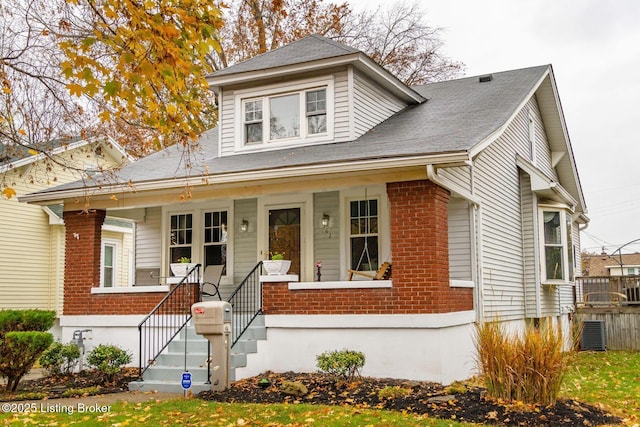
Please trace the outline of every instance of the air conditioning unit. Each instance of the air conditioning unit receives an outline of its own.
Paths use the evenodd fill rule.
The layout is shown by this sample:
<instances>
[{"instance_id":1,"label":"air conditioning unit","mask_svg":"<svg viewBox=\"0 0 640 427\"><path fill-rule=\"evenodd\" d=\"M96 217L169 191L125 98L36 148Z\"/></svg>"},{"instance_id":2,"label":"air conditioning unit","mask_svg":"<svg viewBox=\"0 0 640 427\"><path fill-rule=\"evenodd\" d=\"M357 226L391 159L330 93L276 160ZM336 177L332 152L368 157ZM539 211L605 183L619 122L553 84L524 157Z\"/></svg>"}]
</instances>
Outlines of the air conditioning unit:
<instances>
[{"instance_id":1,"label":"air conditioning unit","mask_svg":"<svg viewBox=\"0 0 640 427\"><path fill-rule=\"evenodd\" d=\"M605 320L585 320L583 323L583 328L581 340L581 350L602 351L606 350Z\"/></svg>"}]
</instances>

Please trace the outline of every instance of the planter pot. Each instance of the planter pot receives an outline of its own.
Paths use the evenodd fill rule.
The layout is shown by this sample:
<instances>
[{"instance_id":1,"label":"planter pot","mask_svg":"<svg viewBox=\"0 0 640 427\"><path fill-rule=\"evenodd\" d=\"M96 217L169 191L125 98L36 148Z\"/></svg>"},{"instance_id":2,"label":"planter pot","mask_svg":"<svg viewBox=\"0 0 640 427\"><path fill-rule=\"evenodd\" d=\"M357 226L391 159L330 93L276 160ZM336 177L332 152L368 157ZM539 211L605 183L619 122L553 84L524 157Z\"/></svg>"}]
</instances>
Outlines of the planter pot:
<instances>
[{"instance_id":1,"label":"planter pot","mask_svg":"<svg viewBox=\"0 0 640 427\"><path fill-rule=\"evenodd\" d=\"M291 264L291 260L263 260L263 266L268 275L285 275L288 271Z\"/></svg>"},{"instance_id":2,"label":"planter pot","mask_svg":"<svg viewBox=\"0 0 640 427\"><path fill-rule=\"evenodd\" d=\"M196 263L171 263L170 266L172 273L177 277L182 277L186 276L189 271L194 267L195 267Z\"/></svg>"}]
</instances>

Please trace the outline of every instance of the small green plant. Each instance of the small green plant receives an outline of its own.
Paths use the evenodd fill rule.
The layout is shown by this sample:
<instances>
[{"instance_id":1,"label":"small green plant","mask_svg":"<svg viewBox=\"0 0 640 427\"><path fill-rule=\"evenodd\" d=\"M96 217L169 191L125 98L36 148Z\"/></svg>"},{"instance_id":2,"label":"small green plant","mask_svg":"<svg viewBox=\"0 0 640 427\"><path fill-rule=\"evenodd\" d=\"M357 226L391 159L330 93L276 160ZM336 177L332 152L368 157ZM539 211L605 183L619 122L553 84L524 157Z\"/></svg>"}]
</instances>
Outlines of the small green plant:
<instances>
[{"instance_id":1,"label":"small green plant","mask_svg":"<svg viewBox=\"0 0 640 427\"><path fill-rule=\"evenodd\" d=\"M94 348L87 356L87 363L91 366L95 367L98 371L104 374L107 378L112 379L119 373L125 365L131 362L132 356L129 352L113 345L100 344L100 345Z\"/></svg>"},{"instance_id":2,"label":"small green plant","mask_svg":"<svg viewBox=\"0 0 640 427\"><path fill-rule=\"evenodd\" d=\"M347 380L352 380L355 376L359 376L361 370L365 363L365 355L361 352L346 349L338 351L339 350L325 352L316 357L318 367L320 371L333 375L341 377Z\"/></svg>"},{"instance_id":3,"label":"small green plant","mask_svg":"<svg viewBox=\"0 0 640 427\"><path fill-rule=\"evenodd\" d=\"M398 386L386 386L378 391L378 398L382 400L389 400L398 398L410 395L413 390L406 388Z\"/></svg>"},{"instance_id":4,"label":"small green plant","mask_svg":"<svg viewBox=\"0 0 640 427\"><path fill-rule=\"evenodd\" d=\"M271 253L271 260L284 260L284 258L285 252L280 253L278 252L275 252Z\"/></svg>"},{"instance_id":5,"label":"small green plant","mask_svg":"<svg viewBox=\"0 0 640 427\"><path fill-rule=\"evenodd\" d=\"M49 396L48 395L47 393L43 392L24 392L20 393L15 396L15 400L19 401L20 400L40 400L44 399Z\"/></svg>"},{"instance_id":6,"label":"small green plant","mask_svg":"<svg viewBox=\"0 0 640 427\"><path fill-rule=\"evenodd\" d=\"M45 370L49 376L64 375L70 374L74 370L78 363L80 358L80 350L76 345L71 343L65 344L59 342L55 342L39 357L39 365Z\"/></svg>"},{"instance_id":7,"label":"small green plant","mask_svg":"<svg viewBox=\"0 0 640 427\"><path fill-rule=\"evenodd\" d=\"M467 385L463 382L459 381L455 381L448 386L447 386L445 390L447 394L462 394L467 393L468 389Z\"/></svg>"},{"instance_id":8,"label":"small green plant","mask_svg":"<svg viewBox=\"0 0 640 427\"><path fill-rule=\"evenodd\" d=\"M62 395L64 397L76 397L91 396L100 394L100 387L96 386L90 386L92 387L78 388L70 388L64 391Z\"/></svg>"},{"instance_id":9,"label":"small green plant","mask_svg":"<svg viewBox=\"0 0 640 427\"><path fill-rule=\"evenodd\" d=\"M181 257L179 260L180 263L190 263L191 261L192 260L188 257Z\"/></svg>"}]
</instances>

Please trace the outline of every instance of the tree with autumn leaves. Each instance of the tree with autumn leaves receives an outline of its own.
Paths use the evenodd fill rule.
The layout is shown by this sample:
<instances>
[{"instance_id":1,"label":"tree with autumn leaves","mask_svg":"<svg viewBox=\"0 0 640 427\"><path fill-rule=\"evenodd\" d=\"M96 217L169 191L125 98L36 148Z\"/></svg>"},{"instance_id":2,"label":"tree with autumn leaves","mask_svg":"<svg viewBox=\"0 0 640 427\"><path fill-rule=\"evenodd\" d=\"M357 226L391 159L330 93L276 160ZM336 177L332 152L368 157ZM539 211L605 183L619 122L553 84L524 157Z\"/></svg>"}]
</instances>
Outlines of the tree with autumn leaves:
<instances>
[{"instance_id":1,"label":"tree with autumn leaves","mask_svg":"<svg viewBox=\"0 0 640 427\"><path fill-rule=\"evenodd\" d=\"M461 65L438 55L441 45L438 30L427 26L419 6L401 3L384 10L354 13L346 3L338 4L321 0L232 0L227 4L205 0L9 0L0 4L0 165L16 155L11 151L48 155L52 142L80 136L111 136L134 154L141 155L179 142L189 149L197 142L198 134L216 124L216 110L205 79L207 74L312 34L320 34L360 49L408 84L447 79L458 72ZM11 196L10 187L0 178L0 186L5 197Z\"/></svg>"}]
</instances>

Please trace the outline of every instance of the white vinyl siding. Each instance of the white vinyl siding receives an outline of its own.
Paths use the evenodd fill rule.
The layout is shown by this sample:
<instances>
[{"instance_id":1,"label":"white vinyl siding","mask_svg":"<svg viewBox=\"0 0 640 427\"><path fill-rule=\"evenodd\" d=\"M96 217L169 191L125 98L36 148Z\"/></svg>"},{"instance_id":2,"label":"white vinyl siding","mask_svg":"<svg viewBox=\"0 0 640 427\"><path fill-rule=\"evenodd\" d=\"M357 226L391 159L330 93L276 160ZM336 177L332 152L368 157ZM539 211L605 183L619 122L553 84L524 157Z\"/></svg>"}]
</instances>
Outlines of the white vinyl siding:
<instances>
[{"instance_id":1,"label":"white vinyl siding","mask_svg":"<svg viewBox=\"0 0 640 427\"><path fill-rule=\"evenodd\" d=\"M468 281L473 279L472 272L471 228L469 203L466 200L452 197L449 202L448 209L448 230L449 260L450 280L463 280Z\"/></svg>"},{"instance_id":2,"label":"white vinyl siding","mask_svg":"<svg viewBox=\"0 0 640 427\"><path fill-rule=\"evenodd\" d=\"M234 230L235 230L233 246L235 261L233 283L225 284L221 287L221 293L223 298L229 295L233 290L235 286L239 285L246 276L255 266L257 262L257 232L256 228L257 220L257 199L253 198L251 199L236 200L234 203ZM246 232L240 231L240 224L243 219L247 220L249 224Z\"/></svg>"},{"instance_id":3,"label":"white vinyl siding","mask_svg":"<svg viewBox=\"0 0 640 427\"><path fill-rule=\"evenodd\" d=\"M368 79L361 73L354 71L354 127L354 138L357 138L365 133L375 126L381 123L405 107L407 105Z\"/></svg>"},{"instance_id":4,"label":"white vinyl siding","mask_svg":"<svg viewBox=\"0 0 640 427\"><path fill-rule=\"evenodd\" d=\"M538 264L537 251L538 247L534 224L537 207L535 197L531 190L531 185L530 178L524 171L519 171L520 177L521 201L522 223L522 229L524 256L524 281L526 300L526 317L531 318L536 318L541 316L539 302L540 292L540 288L536 273Z\"/></svg>"},{"instance_id":5,"label":"white vinyl siding","mask_svg":"<svg viewBox=\"0 0 640 427\"><path fill-rule=\"evenodd\" d=\"M349 140L351 135L350 120L349 90L348 83L348 75L346 71L344 72L336 73L334 76L334 98L335 102L334 119L334 141L340 142Z\"/></svg>"},{"instance_id":6,"label":"white vinyl siding","mask_svg":"<svg viewBox=\"0 0 640 427\"><path fill-rule=\"evenodd\" d=\"M235 122L236 116L235 112L234 95L234 91L222 91L221 98L218 123L220 130L220 155L223 156L233 154L235 149Z\"/></svg>"},{"instance_id":7,"label":"white vinyl siding","mask_svg":"<svg viewBox=\"0 0 640 427\"><path fill-rule=\"evenodd\" d=\"M315 193L313 202L314 204L314 262L321 261L322 265L321 272L322 276L321 281L335 281L340 280L340 225L339 216L340 212L339 205L340 200L338 191L330 192ZM330 215L329 228L326 230L322 227L321 222L323 214Z\"/></svg>"},{"instance_id":8,"label":"white vinyl siding","mask_svg":"<svg viewBox=\"0 0 640 427\"><path fill-rule=\"evenodd\" d=\"M161 264L162 252L161 238L162 232L161 220L162 210L160 207L146 208L144 221L136 223L136 233L135 252L136 260L135 265L137 269L143 268L148 269L160 269Z\"/></svg>"}]
</instances>

